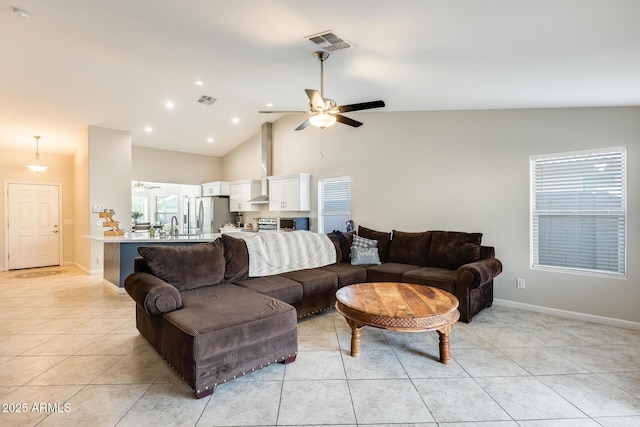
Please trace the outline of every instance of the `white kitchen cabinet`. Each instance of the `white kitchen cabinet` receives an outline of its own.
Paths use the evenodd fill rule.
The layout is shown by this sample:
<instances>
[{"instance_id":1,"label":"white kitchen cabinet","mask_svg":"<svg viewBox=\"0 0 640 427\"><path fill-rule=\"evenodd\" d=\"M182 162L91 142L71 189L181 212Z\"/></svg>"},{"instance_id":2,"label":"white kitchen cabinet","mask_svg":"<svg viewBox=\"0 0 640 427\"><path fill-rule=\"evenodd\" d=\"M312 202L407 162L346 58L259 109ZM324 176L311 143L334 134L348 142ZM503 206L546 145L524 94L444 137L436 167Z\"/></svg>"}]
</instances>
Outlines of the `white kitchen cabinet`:
<instances>
[{"instance_id":1,"label":"white kitchen cabinet","mask_svg":"<svg viewBox=\"0 0 640 427\"><path fill-rule=\"evenodd\" d=\"M299 173L297 174L274 176L268 177L269 183L269 211L310 211L311 174L307 173Z\"/></svg>"},{"instance_id":2,"label":"white kitchen cabinet","mask_svg":"<svg viewBox=\"0 0 640 427\"><path fill-rule=\"evenodd\" d=\"M211 182L202 184L202 196L230 196L230 183L222 181L217 181L215 182Z\"/></svg>"},{"instance_id":3,"label":"white kitchen cabinet","mask_svg":"<svg viewBox=\"0 0 640 427\"><path fill-rule=\"evenodd\" d=\"M237 181L231 182L229 186L230 206L230 211L234 212L255 211L261 210L264 205L247 203L248 201L260 195L261 193L261 182L258 180L245 180L241 181Z\"/></svg>"}]
</instances>

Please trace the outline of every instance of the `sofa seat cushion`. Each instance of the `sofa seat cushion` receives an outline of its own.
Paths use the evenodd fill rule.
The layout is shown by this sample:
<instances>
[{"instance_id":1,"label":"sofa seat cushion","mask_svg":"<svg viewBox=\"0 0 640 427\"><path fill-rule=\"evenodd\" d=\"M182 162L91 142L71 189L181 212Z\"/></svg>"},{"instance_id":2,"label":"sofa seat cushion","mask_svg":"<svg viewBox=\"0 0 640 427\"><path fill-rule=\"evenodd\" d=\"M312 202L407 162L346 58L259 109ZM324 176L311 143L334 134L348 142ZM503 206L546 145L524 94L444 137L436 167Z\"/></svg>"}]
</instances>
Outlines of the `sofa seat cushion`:
<instances>
[{"instance_id":1,"label":"sofa seat cushion","mask_svg":"<svg viewBox=\"0 0 640 427\"><path fill-rule=\"evenodd\" d=\"M455 294L455 279L456 271L454 270L430 267L424 267L418 269L409 271L403 274L401 280L402 282L407 283L419 284L434 287Z\"/></svg>"},{"instance_id":2,"label":"sofa seat cushion","mask_svg":"<svg viewBox=\"0 0 640 427\"><path fill-rule=\"evenodd\" d=\"M246 347L258 342L274 339L290 331L295 331L297 327L297 318L295 309L286 303L235 285L223 283L217 286L182 292L183 308L164 315L162 328L164 340L168 341L186 357L194 361L202 361L220 354Z\"/></svg>"},{"instance_id":3,"label":"sofa seat cushion","mask_svg":"<svg viewBox=\"0 0 640 427\"><path fill-rule=\"evenodd\" d=\"M431 231L432 235L427 262L427 266L432 267L451 269L455 270L462 265L476 261L480 258L480 250L482 235L481 233L472 233L448 231Z\"/></svg>"},{"instance_id":4,"label":"sofa seat cushion","mask_svg":"<svg viewBox=\"0 0 640 427\"><path fill-rule=\"evenodd\" d=\"M427 263L427 258L431 241L431 232L405 232L393 230L392 238L389 251L389 262L391 262L425 266Z\"/></svg>"},{"instance_id":5,"label":"sofa seat cushion","mask_svg":"<svg viewBox=\"0 0 640 427\"><path fill-rule=\"evenodd\" d=\"M316 268L312 269L306 269L289 272L279 275L300 283L303 289L303 298L304 298L338 290L338 279L337 275L329 271L324 270L320 268Z\"/></svg>"},{"instance_id":6,"label":"sofa seat cushion","mask_svg":"<svg viewBox=\"0 0 640 427\"><path fill-rule=\"evenodd\" d=\"M138 253L144 258L151 273L168 283L176 287L179 291L183 291L218 284L224 280L225 264L224 251L220 240L216 238L215 242L193 244L181 246L167 245L138 246Z\"/></svg>"},{"instance_id":7,"label":"sofa seat cushion","mask_svg":"<svg viewBox=\"0 0 640 427\"><path fill-rule=\"evenodd\" d=\"M400 282L403 274L412 270L419 269L421 266L398 263L388 262L383 264L375 266L371 266L367 268L367 282Z\"/></svg>"},{"instance_id":8,"label":"sofa seat cushion","mask_svg":"<svg viewBox=\"0 0 640 427\"><path fill-rule=\"evenodd\" d=\"M341 288L348 285L366 282L367 274L367 269L361 266L352 265L348 263L338 263L322 267L320 269L336 274L338 281L338 287Z\"/></svg>"},{"instance_id":9,"label":"sofa seat cushion","mask_svg":"<svg viewBox=\"0 0 640 427\"><path fill-rule=\"evenodd\" d=\"M297 302L303 298L303 286L298 282L279 275L273 275L233 282L237 285L268 296L272 297L290 304Z\"/></svg>"}]
</instances>

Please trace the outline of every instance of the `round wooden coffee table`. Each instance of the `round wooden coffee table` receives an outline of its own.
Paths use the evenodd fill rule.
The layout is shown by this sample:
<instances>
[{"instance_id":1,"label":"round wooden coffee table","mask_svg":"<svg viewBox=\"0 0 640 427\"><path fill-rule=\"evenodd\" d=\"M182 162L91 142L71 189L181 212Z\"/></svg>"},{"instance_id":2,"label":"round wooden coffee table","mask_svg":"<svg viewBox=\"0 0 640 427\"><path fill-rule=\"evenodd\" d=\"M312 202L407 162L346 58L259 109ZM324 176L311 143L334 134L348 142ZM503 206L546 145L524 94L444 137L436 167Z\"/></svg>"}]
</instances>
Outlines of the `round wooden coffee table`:
<instances>
[{"instance_id":1,"label":"round wooden coffee table","mask_svg":"<svg viewBox=\"0 0 640 427\"><path fill-rule=\"evenodd\" d=\"M338 290L336 294L337 301L336 310L343 315L352 330L351 347L351 355L356 358L360 352L360 337L362 327L367 326L396 331L411 332L418 332L436 330L439 336L440 362L447 364L450 358L449 336L453 325L460 317L458 309L459 302L455 296L443 290L423 285L389 282L367 283L350 285Z\"/></svg>"}]
</instances>

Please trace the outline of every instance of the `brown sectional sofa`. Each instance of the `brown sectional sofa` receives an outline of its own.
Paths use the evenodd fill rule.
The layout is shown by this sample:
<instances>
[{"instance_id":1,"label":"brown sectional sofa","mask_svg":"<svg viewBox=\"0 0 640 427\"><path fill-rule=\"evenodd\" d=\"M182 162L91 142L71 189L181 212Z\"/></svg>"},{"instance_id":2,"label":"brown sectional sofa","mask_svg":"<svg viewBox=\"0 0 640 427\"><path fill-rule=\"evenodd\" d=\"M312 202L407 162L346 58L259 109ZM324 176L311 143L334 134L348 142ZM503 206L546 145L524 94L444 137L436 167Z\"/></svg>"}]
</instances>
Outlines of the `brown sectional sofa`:
<instances>
[{"instance_id":1,"label":"brown sectional sofa","mask_svg":"<svg viewBox=\"0 0 640 427\"><path fill-rule=\"evenodd\" d=\"M329 235L336 249L336 263L322 267L295 271L264 277L249 277L249 257L245 241L225 234L213 242L186 246L159 245L139 248L142 257L136 259L133 273L125 281L125 289L136 302L136 321L138 330L201 397L211 394L217 385L276 362L293 362L297 354L297 319L334 306L336 289L355 283L391 281L417 283L441 288L455 294L460 302L461 320L467 322L483 308L491 306L493 298L493 278L502 271L501 263L495 258L493 248L480 246L481 234L438 231L415 233L400 232L384 233L359 226L358 235L376 241L381 265L351 265L348 253L354 233L333 233Z\"/></svg>"}]
</instances>

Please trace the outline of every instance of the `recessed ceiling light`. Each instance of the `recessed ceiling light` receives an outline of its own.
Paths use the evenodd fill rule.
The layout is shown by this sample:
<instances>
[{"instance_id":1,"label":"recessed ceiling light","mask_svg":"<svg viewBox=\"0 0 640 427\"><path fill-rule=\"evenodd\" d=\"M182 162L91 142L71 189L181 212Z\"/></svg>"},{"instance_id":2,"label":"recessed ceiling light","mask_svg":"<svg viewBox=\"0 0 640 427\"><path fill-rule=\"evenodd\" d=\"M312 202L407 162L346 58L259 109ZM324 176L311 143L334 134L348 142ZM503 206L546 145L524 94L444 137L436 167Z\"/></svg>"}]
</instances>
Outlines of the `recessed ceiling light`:
<instances>
[{"instance_id":1,"label":"recessed ceiling light","mask_svg":"<svg viewBox=\"0 0 640 427\"><path fill-rule=\"evenodd\" d=\"M273 103L269 102L266 104L266 106L271 108L272 107L274 106Z\"/></svg>"},{"instance_id":2,"label":"recessed ceiling light","mask_svg":"<svg viewBox=\"0 0 640 427\"><path fill-rule=\"evenodd\" d=\"M13 12L18 15L24 18L29 18L29 14L28 12L24 10L19 8L13 7Z\"/></svg>"},{"instance_id":3,"label":"recessed ceiling light","mask_svg":"<svg viewBox=\"0 0 640 427\"><path fill-rule=\"evenodd\" d=\"M202 81L198 80L197 81L196 79L195 84L199 86L203 86L204 83Z\"/></svg>"},{"instance_id":4,"label":"recessed ceiling light","mask_svg":"<svg viewBox=\"0 0 640 427\"><path fill-rule=\"evenodd\" d=\"M148 126L144 128L145 132L149 133L153 131L153 128L149 126Z\"/></svg>"},{"instance_id":5,"label":"recessed ceiling light","mask_svg":"<svg viewBox=\"0 0 640 427\"><path fill-rule=\"evenodd\" d=\"M165 106L169 109L173 109L175 105L174 104L172 101L167 101L165 104Z\"/></svg>"},{"instance_id":6,"label":"recessed ceiling light","mask_svg":"<svg viewBox=\"0 0 640 427\"><path fill-rule=\"evenodd\" d=\"M214 139L212 138L208 138L207 141L209 143L213 143L214 141Z\"/></svg>"},{"instance_id":7,"label":"recessed ceiling light","mask_svg":"<svg viewBox=\"0 0 640 427\"><path fill-rule=\"evenodd\" d=\"M232 119L232 123L235 124L239 124L240 121L239 118L235 117Z\"/></svg>"}]
</instances>

